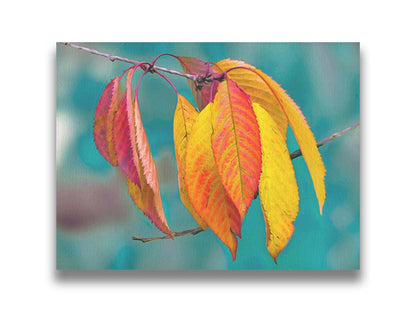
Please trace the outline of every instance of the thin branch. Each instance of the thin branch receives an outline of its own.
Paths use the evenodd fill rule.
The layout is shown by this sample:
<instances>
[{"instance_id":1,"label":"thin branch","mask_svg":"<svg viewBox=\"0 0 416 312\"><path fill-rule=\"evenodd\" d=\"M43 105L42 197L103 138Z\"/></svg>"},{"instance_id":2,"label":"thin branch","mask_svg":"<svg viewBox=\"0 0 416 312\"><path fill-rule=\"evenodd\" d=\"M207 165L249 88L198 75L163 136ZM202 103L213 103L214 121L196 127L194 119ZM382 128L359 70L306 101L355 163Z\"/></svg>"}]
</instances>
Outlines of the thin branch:
<instances>
[{"instance_id":1,"label":"thin branch","mask_svg":"<svg viewBox=\"0 0 416 312\"><path fill-rule=\"evenodd\" d=\"M182 236L190 234L195 235L203 231L203 229L199 227L198 228L186 230L185 231L173 232L172 233L173 236L176 237ZM133 236L132 239L141 241L144 243L151 241L162 240L171 238L170 236L156 237L151 238L147 238L135 236Z\"/></svg>"},{"instance_id":2,"label":"thin branch","mask_svg":"<svg viewBox=\"0 0 416 312\"><path fill-rule=\"evenodd\" d=\"M75 49L81 50L92 54L104 57L108 59L113 62L117 60L118 61L129 63L136 65L142 62L134 60L133 60L126 58L101 52L97 50L85 47L68 42L64 42L63 45L71 47ZM170 69L158 66L153 66L153 69L176 75L190 79L196 81L198 77L198 75L187 74ZM141 67L145 70L146 70L149 65Z\"/></svg>"},{"instance_id":3,"label":"thin branch","mask_svg":"<svg viewBox=\"0 0 416 312\"><path fill-rule=\"evenodd\" d=\"M320 147L326 143L331 141L358 127L360 124L360 122L357 122L351 126L339 132L335 133L328 137L318 142L317 143L317 147ZM298 150L294 151L290 156L292 160L302 155L302 153L299 148Z\"/></svg>"},{"instance_id":4,"label":"thin branch","mask_svg":"<svg viewBox=\"0 0 416 312\"><path fill-rule=\"evenodd\" d=\"M317 147L320 147L325 144L335 139L356 128L360 125L360 121L351 126L339 132L335 133L328 137L318 142L317 143ZM172 233L174 237L182 236L190 234L195 235L203 231L203 229L199 227L192 229L178 232L174 232ZM152 241L168 239L170 239L170 236L156 237L147 238L143 237L133 236L133 240L137 240L140 241L144 243ZM300 156L302 156L301 150L297 150L289 155L292 160Z\"/></svg>"}]
</instances>

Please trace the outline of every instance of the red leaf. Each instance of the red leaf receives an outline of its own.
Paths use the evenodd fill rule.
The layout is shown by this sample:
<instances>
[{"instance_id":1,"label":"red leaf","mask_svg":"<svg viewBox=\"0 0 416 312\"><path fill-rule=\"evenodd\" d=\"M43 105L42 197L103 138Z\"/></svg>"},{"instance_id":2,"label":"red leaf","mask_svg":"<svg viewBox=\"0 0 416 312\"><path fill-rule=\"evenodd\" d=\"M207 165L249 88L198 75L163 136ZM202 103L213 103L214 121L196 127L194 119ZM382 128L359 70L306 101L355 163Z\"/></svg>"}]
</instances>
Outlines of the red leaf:
<instances>
[{"instance_id":1,"label":"red leaf","mask_svg":"<svg viewBox=\"0 0 416 312\"><path fill-rule=\"evenodd\" d=\"M116 114L113 128L116 156L120 168L127 178L130 195L136 204L162 232L172 236L165 217L160 196L160 192L155 163L151 154L149 145L145 131L143 126L137 101L132 102L131 82L134 70L130 70L127 75L126 82L127 90L119 109Z\"/></svg>"},{"instance_id":2,"label":"red leaf","mask_svg":"<svg viewBox=\"0 0 416 312\"><path fill-rule=\"evenodd\" d=\"M134 137L132 138L130 133L131 127L129 123L127 108L127 95L126 93L115 116L114 121L113 129L114 141L114 147L115 149L117 162L120 169L124 174L127 177L135 184L140 187L141 184L140 179L140 169L139 165L134 162L134 157L138 158L137 152L133 149L134 145L133 141Z\"/></svg>"},{"instance_id":3,"label":"red leaf","mask_svg":"<svg viewBox=\"0 0 416 312\"><path fill-rule=\"evenodd\" d=\"M94 123L94 139L97 149L106 160L114 166L117 166L117 162L113 142L113 122L116 112L121 101L122 96L119 83L120 83L120 78L116 76L106 87L101 96L98 104L96 108Z\"/></svg>"},{"instance_id":4,"label":"red leaf","mask_svg":"<svg viewBox=\"0 0 416 312\"><path fill-rule=\"evenodd\" d=\"M199 111L202 111L210 101L211 86L214 84L212 94L215 95L218 85L218 81L212 79L220 76L218 72L216 71L207 63L192 57L181 57L183 56L177 58L180 62L184 71L189 74L197 75L201 75L202 77L206 77L207 81L201 83L188 79L189 84Z\"/></svg>"}]
</instances>

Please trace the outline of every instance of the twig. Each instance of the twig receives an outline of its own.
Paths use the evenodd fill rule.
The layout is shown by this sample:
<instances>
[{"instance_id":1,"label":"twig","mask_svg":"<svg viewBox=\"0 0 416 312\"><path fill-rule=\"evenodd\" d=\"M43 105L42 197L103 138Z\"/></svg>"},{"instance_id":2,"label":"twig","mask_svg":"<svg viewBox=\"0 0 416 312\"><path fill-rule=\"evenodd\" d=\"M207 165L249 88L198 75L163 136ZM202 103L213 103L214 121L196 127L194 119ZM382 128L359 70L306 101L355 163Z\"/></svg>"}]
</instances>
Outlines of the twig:
<instances>
[{"instance_id":1,"label":"twig","mask_svg":"<svg viewBox=\"0 0 416 312\"><path fill-rule=\"evenodd\" d=\"M333 140L356 128L360 125L360 122L357 122L351 126L339 132L335 133L328 137L318 142L317 143L317 147L320 147L326 143ZM302 155L302 153L300 149L297 150L290 154L290 156L292 160Z\"/></svg>"},{"instance_id":2,"label":"twig","mask_svg":"<svg viewBox=\"0 0 416 312\"><path fill-rule=\"evenodd\" d=\"M325 144L335 139L356 128L360 125L360 121L351 126L339 132L335 133L328 137L318 142L317 143L317 147L320 147ZM174 237L183 236L189 234L195 235L203 231L203 229L199 227L197 228L196 228L179 232L174 232L172 233ZM133 240L138 240L143 242L144 243L152 241L168 239L171 237L167 236L159 237L143 238L145 237L132 236ZM297 150L290 154L290 157L292 160L300 156L302 156L301 150Z\"/></svg>"},{"instance_id":3,"label":"twig","mask_svg":"<svg viewBox=\"0 0 416 312\"><path fill-rule=\"evenodd\" d=\"M78 45L68 42L63 42L61 44L90 53L96 55L104 57L108 59L113 62L117 60L120 61L137 65L138 64L142 62L134 60L133 60L126 58L108 54L89 48ZM170 69L158 66L153 66L154 69L160 71L184 77L195 81L198 79L198 75L187 74ZM147 69L145 65L143 69Z\"/></svg>"},{"instance_id":4,"label":"twig","mask_svg":"<svg viewBox=\"0 0 416 312\"><path fill-rule=\"evenodd\" d=\"M198 227L198 228L186 230L185 231L173 232L172 233L173 236L176 237L182 236L190 234L195 235L199 233L204 230L202 228ZM144 243L151 241L162 240L171 238L170 236L156 237L151 238L147 238L135 236L133 236L132 239L141 241Z\"/></svg>"}]
</instances>

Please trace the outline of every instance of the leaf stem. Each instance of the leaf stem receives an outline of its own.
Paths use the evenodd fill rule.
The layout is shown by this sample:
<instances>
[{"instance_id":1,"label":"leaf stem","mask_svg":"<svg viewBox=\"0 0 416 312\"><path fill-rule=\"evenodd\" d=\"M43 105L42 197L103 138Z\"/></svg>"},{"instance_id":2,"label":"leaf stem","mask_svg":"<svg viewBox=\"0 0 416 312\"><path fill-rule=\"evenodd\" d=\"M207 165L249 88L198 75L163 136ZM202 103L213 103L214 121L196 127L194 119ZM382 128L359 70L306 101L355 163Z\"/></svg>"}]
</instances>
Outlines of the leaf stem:
<instances>
[{"instance_id":1,"label":"leaf stem","mask_svg":"<svg viewBox=\"0 0 416 312\"><path fill-rule=\"evenodd\" d=\"M360 122L357 122L351 126L341 131L337 132L326 138L318 142L317 143L317 147L320 147L329 142L360 126ZM147 238L143 237L133 236L131 239L140 241L144 243L159 240L171 239L171 236L153 237ZM195 235L203 231L203 229L199 227L197 228L191 229L183 231L177 232L172 232L173 236L176 237L182 236L190 234ZM292 160L301 156L302 156L301 150L297 150L290 154L290 157Z\"/></svg>"},{"instance_id":2,"label":"leaf stem","mask_svg":"<svg viewBox=\"0 0 416 312\"><path fill-rule=\"evenodd\" d=\"M135 96L135 100L138 106L138 90L140 83L142 79L149 71L150 67L144 71L139 78L137 84L136 83ZM136 67L135 69L134 67L134 71L138 68Z\"/></svg>"},{"instance_id":3,"label":"leaf stem","mask_svg":"<svg viewBox=\"0 0 416 312\"><path fill-rule=\"evenodd\" d=\"M181 65L181 66L185 67L188 72L190 73L192 72L186 63L181 60L181 58L175 55L168 53L164 53L159 55L153 60L151 64L154 65L159 58L163 56L169 56L175 58ZM199 75L194 75L193 79L192 77L191 79L195 80L198 76ZM194 74L189 74L192 75Z\"/></svg>"},{"instance_id":4,"label":"leaf stem","mask_svg":"<svg viewBox=\"0 0 416 312\"><path fill-rule=\"evenodd\" d=\"M176 88L170 80L164 75L158 71L155 71L155 73L159 75L167 81L172 87L178 96L178 94L179 94Z\"/></svg>"}]
</instances>

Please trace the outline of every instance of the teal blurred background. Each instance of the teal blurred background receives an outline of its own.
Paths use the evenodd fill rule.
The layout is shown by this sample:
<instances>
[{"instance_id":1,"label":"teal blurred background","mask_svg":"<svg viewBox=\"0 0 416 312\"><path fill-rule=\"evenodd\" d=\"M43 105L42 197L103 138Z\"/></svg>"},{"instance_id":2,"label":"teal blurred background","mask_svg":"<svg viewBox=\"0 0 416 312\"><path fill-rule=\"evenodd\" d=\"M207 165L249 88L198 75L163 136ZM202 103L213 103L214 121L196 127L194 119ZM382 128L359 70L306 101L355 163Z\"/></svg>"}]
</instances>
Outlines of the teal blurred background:
<instances>
[{"instance_id":1,"label":"teal blurred background","mask_svg":"<svg viewBox=\"0 0 416 312\"><path fill-rule=\"evenodd\" d=\"M268 253L265 244L265 229L259 199L254 200L244 221L235 262L228 250L209 229L195 236L190 235L171 240L157 241L144 244L130 239L134 235L149 237L162 235L130 200L124 178L97 152L93 139L93 123L95 107L105 86L115 75L119 75L128 65L57 44L56 171L57 188L56 227L56 269L84 270L123 269L163 270L211 269L218 270L348 270L360 268L360 129L356 129L320 148L327 171L326 180L327 197L321 217L310 176L303 159L299 158L293 161L299 188L300 205L294 233L286 249L279 255L276 266ZM205 61L218 61L224 58L238 59L250 63L274 78L282 86L301 108L318 141L351 125L360 120L360 49L358 43L78 43L81 45L107 53L137 60L150 61L159 54L164 53L195 57ZM177 231L198 227L179 198L172 130L176 96L172 88L159 76L148 74L141 83L139 97L142 118L157 167L164 209L171 229ZM168 75L179 92L193 102L186 78ZM172 58L162 57L156 65L181 71L179 64ZM291 152L299 148L290 130L287 143Z\"/></svg>"}]
</instances>

